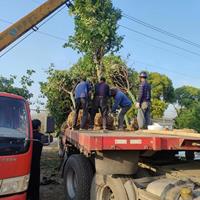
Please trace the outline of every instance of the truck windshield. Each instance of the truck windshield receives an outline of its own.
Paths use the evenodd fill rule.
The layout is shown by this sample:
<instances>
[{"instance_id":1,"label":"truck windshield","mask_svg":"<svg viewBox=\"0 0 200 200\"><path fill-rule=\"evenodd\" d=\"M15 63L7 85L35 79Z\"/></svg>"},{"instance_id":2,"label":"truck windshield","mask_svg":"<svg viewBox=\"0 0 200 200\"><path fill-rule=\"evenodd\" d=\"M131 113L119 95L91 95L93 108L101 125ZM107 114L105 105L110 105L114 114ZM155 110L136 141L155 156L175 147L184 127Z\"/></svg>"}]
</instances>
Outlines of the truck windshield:
<instances>
[{"instance_id":1,"label":"truck windshield","mask_svg":"<svg viewBox=\"0 0 200 200\"><path fill-rule=\"evenodd\" d=\"M23 139L27 137L28 135L29 130L28 123L26 108L25 103L23 100L21 100L5 97L0 97L0 138L4 137L9 138L14 138Z\"/></svg>"},{"instance_id":2,"label":"truck windshield","mask_svg":"<svg viewBox=\"0 0 200 200\"><path fill-rule=\"evenodd\" d=\"M29 151L28 150L30 146L29 128L29 124L26 107L25 101L23 100L0 96L0 156L5 155L13 155L20 154L24 152Z\"/></svg>"}]
</instances>

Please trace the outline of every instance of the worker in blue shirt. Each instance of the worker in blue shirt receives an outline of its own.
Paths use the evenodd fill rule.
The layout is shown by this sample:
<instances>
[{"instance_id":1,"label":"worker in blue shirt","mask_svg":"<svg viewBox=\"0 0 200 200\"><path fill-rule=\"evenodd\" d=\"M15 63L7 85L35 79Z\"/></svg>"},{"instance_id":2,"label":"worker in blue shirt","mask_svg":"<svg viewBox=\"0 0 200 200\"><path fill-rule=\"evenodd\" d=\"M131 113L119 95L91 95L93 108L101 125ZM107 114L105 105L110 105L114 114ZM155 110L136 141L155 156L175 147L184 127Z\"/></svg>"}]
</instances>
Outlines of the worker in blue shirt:
<instances>
[{"instance_id":1,"label":"worker in blue shirt","mask_svg":"<svg viewBox=\"0 0 200 200\"><path fill-rule=\"evenodd\" d=\"M120 111L118 120L119 130L123 130L124 118L125 115L130 108L131 108L132 104L130 99L121 91L117 89L111 89L111 96L114 97L114 104L112 108L112 111L110 112L114 113L117 111L115 110L119 108L117 107L121 107L121 111Z\"/></svg>"},{"instance_id":2,"label":"worker in blue shirt","mask_svg":"<svg viewBox=\"0 0 200 200\"><path fill-rule=\"evenodd\" d=\"M150 112L151 94L151 87L149 83L147 81L147 73L145 72L141 72L139 78L140 78L140 82L138 98L136 105L136 108L138 108L138 113L137 118L139 129L146 129L150 123Z\"/></svg>"},{"instance_id":3,"label":"worker in blue shirt","mask_svg":"<svg viewBox=\"0 0 200 200\"><path fill-rule=\"evenodd\" d=\"M106 130L106 125L108 114L108 100L110 96L110 90L109 86L106 82L106 79L103 77L101 77L100 80L100 82L96 84L94 90L95 88L94 95L93 104L93 108L91 113L90 128L91 129L93 129L94 125L94 121L96 114L98 111L99 108L101 113L102 119L103 130Z\"/></svg>"},{"instance_id":4,"label":"worker in blue shirt","mask_svg":"<svg viewBox=\"0 0 200 200\"><path fill-rule=\"evenodd\" d=\"M78 116L80 109L83 109L83 115L81 120L80 129L84 129L87 121L88 115L88 102L90 87L89 83L87 82L85 77L83 77L80 82L79 82L75 88L75 113L73 121L73 129L75 129L77 128L77 124Z\"/></svg>"}]
</instances>

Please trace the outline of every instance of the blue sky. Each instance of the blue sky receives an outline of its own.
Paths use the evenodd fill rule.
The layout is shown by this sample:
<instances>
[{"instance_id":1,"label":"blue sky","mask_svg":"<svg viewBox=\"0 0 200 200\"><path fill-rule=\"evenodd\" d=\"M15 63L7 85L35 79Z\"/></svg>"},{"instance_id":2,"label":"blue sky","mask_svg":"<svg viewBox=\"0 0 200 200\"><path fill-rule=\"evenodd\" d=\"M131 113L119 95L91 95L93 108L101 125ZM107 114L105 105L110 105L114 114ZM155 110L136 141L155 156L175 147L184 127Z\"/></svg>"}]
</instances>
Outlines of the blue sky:
<instances>
[{"instance_id":1,"label":"blue sky","mask_svg":"<svg viewBox=\"0 0 200 200\"><path fill-rule=\"evenodd\" d=\"M122 57L126 58L129 53L130 55L128 62L130 66L134 67L138 71L143 70L156 71L168 75L172 80L175 87L186 85L192 85L200 88L200 72L199 68L200 62L200 57L166 45L156 41L149 39L120 27L118 33L125 36L123 43L123 47L119 53ZM169 0L165 1L157 0L113 0L114 6L120 8L124 13L183 37L200 44L200 28L199 24L200 18L200 14L199 9L200 5L200 1L196 0ZM6 76L13 74L20 76L26 72L27 68L35 69L37 72L34 76L35 82L44 81L46 77L45 71L51 63L54 63L57 69L65 69L75 63L80 55L71 49L63 49L64 41L49 37L36 32L7 54L0 58L1 75ZM0 0L0 30L2 31L9 25L1 21L2 19L14 22L18 19L23 16L42 3L45 0ZM73 33L73 19L68 15L67 8L65 9L39 29L67 40L68 36ZM127 19L123 18L119 23L123 25L136 30L195 52L200 54L199 49L165 36L142 26ZM35 94L39 94L39 89L38 84L34 84L32 90Z\"/></svg>"}]
</instances>

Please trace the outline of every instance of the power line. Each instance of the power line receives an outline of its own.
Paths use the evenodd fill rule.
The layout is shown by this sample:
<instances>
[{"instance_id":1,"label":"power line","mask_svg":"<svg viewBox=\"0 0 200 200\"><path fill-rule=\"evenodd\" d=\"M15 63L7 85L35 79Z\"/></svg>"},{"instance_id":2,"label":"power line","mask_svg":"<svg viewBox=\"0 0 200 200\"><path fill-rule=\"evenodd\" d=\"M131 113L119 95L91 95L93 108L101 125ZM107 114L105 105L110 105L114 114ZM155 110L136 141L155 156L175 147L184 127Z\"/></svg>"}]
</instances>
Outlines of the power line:
<instances>
[{"instance_id":1,"label":"power line","mask_svg":"<svg viewBox=\"0 0 200 200\"><path fill-rule=\"evenodd\" d=\"M8 24L12 24L13 23L5 19L0 18L0 22L1 21Z\"/></svg>"},{"instance_id":2,"label":"power line","mask_svg":"<svg viewBox=\"0 0 200 200\"><path fill-rule=\"evenodd\" d=\"M63 10L66 6L65 4L64 6L59 9L53 14L49 17L43 22L40 25L34 27L31 32L29 33L24 37L12 46L2 54L1 53L0 58L7 54L9 52L17 46L27 38L35 32L38 31L39 28L41 27L49 21L55 16ZM0 19L0 21L2 21L10 24L12 22L8 22L10 21ZM44 32L40 31L40 33L44 34ZM52 38L52 35L50 34L48 34L49 36L51 35ZM35 29L34 29L35 27L37 28ZM56 37L58 36L53 36L55 37Z\"/></svg>"},{"instance_id":3,"label":"power line","mask_svg":"<svg viewBox=\"0 0 200 200\"><path fill-rule=\"evenodd\" d=\"M35 0L30 0L33 2L39 4L37 3L41 3L39 1Z\"/></svg>"},{"instance_id":4,"label":"power line","mask_svg":"<svg viewBox=\"0 0 200 200\"><path fill-rule=\"evenodd\" d=\"M49 37L62 41L66 41L64 42L68 41L66 39L56 35L48 33L49 32L45 32L43 31L37 30L37 33L48 36ZM176 53L178 52L173 52L169 50L162 47L156 46L148 43L144 43L150 46L154 46L153 47L161 49L167 51L174 53L172 54L176 54L180 56L181 56L183 55ZM1 20L2 22L11 24L13 23L9 21L4 19L0 18L0 22Z\"/></svg>"},{"instance_id":5,"label":"power line","mask_svg":"<svg viewBox=\"0 0 200 200\"><path fill-rule=\"evenodd\" d=\"M136 33L145 37L159 42L167 45L178 49L186 52L200 57L200 54L198 53L184 48L171 43L165 41L152 36L148 35L144 33L131 28L127 27L123 25L119 24L119 26L132 32Z\"/></svg>"},{"instance_id":6,"label":"power line","mask_svg":"<svg viewBox=\"0 0 200 200\"><path fill-rule=\"evenodd\" d=\"M182 73L176 71L170 70L166 68L162 67L158 67L154 64L145 63L145 62L137 60L134 61L136 62L150 66L156 66L156 68L165 70L173 73L179 75L189 78L192 78L200 80L198 79L200 78L194 77L192 77ZM66 43L66 39L63 38L59 36L57 36L53 34L47 33L49 32L39 31L38 29L37 33L42 34L47 36L61 41L65 41ZM7 23L12 24L12 23L6 20L0 18L0 21L6 22ZM23 39L23 40L27 38L28 36L34 32L36 31L33 31L24 38ZM14 45L12 48L13 48L16 46ZM156 47L159 48L161 47Z\"/></svg>"},{"instance_id":7,"label":"power line","mask_svg":"<svg viewBox=\"0 0 200 200\"><path fill-rule=\"evenodd\" d=\"M200 44L197 43L189 40L183 37L179 36L175 34L165 30L153 25L148 23L136 18L131 16L124 13L122 16L125 18L126 18L134 22L144 26L160 33L175 39L188 44L195 47L200 48Z\"/></svg>"},{"instance_id":8,"label":"power line","mask_svg":"<svg viewBox=\"0 0 200 200\"><path fill-rule=\"evenodd\" d=\"M187 77L185 78L190 78L198 80L200 79L197 77L192 76L188 76L188 75L174 70L170 70L167 68L159 66L159 67L154 64L147 63L139 60L133 60L137 63L139 63L152 67L156 67L156 68L171 72L171 73L176 74L180 76Z\"/></svg>"},{"instance_id":9,"label":"power line","mask_svg":"<svg viewBox=\"0 0 200 200\"><path fill-rule=\"evenodd\" d=\"M45 35L58 40L67 42L67 40L59 36L54 35L47 32L39 31L40 30L36 31L41 34Z\"/></svg>"}]
</instances>

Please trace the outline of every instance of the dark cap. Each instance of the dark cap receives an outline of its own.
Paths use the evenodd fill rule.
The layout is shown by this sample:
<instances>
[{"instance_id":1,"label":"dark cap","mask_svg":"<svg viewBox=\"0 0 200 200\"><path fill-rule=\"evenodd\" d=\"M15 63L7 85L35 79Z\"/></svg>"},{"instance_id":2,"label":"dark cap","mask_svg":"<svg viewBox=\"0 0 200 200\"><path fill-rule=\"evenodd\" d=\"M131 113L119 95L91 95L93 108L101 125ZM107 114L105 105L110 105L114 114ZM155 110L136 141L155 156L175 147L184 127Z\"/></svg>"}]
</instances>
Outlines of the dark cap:
<instances>
[{"instance_id":1,"label":"dark cap","mask_svg":"<svg viewBox=\"0 0 200 200\"><path fill-rule=\"evenodd\" d=\"M147 78L148 76L146 72L144 71L140 73L139 77L143 78Z\"/></svg>"}]
</instances>

